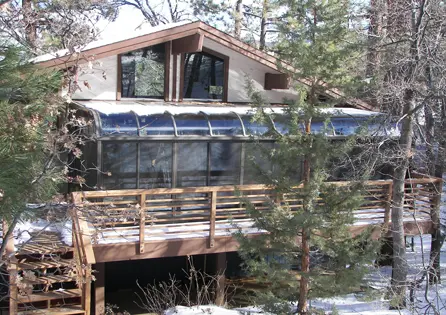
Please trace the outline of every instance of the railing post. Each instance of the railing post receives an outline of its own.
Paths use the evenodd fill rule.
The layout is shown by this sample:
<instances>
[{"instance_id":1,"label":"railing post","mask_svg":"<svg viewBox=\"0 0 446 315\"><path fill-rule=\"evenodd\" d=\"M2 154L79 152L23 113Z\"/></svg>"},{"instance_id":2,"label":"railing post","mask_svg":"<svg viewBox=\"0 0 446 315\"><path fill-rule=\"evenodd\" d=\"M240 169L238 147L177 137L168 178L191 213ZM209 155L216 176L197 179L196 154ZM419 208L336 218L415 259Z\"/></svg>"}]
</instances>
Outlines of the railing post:
<instances>
[{"instance_id":1,"label":"railing post","mask_svg":"<svg viewBox=\"0 0 446 315\"><path fill-rule=\"evenodd\" d=\"M390 223L391 211L392 206L392 202L393 198L392 199L393 187L393 181L389 183L389 184L387 192L387 196L386 200L384 218L384 228L387 233Z\"/></svg>"},{"instance_id":2,"label":"railing post","mask_svg":"<svg viewBox=\"0 0 446 315\"><path fill-rule=\"evenodd\" d=\"M17 282L18 278L17 261L15 257L14 258L13 256L9 262L8 268L9 278L9 314L14 315L18 314L18 291Z\"/></svg>"},{"instance_id":3,"label":"railing post","mask_svg":"<svg viewBox=\"0 0 446 315\"><path fill-rule=\"evenodd\" d=\"M141 194L140 197L140 201L139 205L140 207L139 211L140 209L139 217L140 215L139 234L139 251L140 253L144 253L145 245L145 219L146 199L146 194Z\"/></svg>"},{"instance_id":4,"label":"railing post","mask_svg":"<svg viewBox=\"0 0 446 315\"><path fill-rule=\"evenodd\" d=\"M82 285L82 307L85 313L83 314L87 315L90 315L91 311L91 283L92 279L91 272L91 266L89 263L85 268L85 281Z\"/></svg>"},{"instance_id":5,"label":"railing post","mask_svg":"<svg viewBox=\"0 0 446 315\"><path fill-rule=\"evenodd\" d=\"M213 190L211 193L211 201L210 216L210 220L209 239L209 247L214 247L215 230L216 218L216 213L217 205L216 207L217 201L217 191Z\"/></svg>"},{"instance_id":6,"label":"railing post","mask_svg":"<svg viewBox=\"0 0 446 315\"><path fill-rule=\"evenodd\" d=\"M7 269L9 276L9 314L14 315L18 314L18 291L17 282L18 278L17 261L15 254L14 242L13 233L12 233L6 237L8 238L2 240L6 243L5 253L5 257L1 257L8 261ZM9 225L4 219L2 223L3 235L5 236L9 229Z\"/></svg>"}]
</instances>

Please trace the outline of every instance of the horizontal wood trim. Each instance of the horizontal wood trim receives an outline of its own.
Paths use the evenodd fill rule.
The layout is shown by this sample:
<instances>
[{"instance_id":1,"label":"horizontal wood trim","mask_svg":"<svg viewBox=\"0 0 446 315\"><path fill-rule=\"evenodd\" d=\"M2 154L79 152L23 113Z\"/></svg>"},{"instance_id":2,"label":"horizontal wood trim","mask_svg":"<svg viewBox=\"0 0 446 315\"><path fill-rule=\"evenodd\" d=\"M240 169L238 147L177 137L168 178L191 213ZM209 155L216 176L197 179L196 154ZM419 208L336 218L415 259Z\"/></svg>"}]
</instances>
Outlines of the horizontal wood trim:
<instances>
[{"instance_id":1,"label":"horizontal wood trim","mask_svg":"<svg viewBox=\"0 0 446 315\"><path fill-rule=\"evenodd\" d=\"M180 38L172 41L172 50L173 54L175 54L201 52L203 47L203 43L204 37L202 33L199 33L185 37Z\"/></svg>"},{"instance_id":2,"label":"horizontal wood trim","mask_svg":"<svg viewBox=\"0 0 446 315\"><path fill-rule=\"evenodd\" d=\"M70 55L53 59L45 62L37 63L43 67L57 67L62 68L67 67L76 63L85 63L92 59L98 59L131 51L142 48L185 37L199 33L198 25L199 27L199 22L196 22L170 29L157 32L111 44L83 51L78 55Z\"/></svg>"},{"instance_id":3,"label":"horizontal wood trim","mask_svg":"<svg viewBox=\"0 0 446 315\"><path fill-rule=\"evenodd\" d=\"M209 247L209 238L168 239L161 241L145 241L144 253L139 253L139 243L135 242L95 245L93 247L97 263L130 260L146 259L168 257L220 253L237 251L240 245L233 236L228 236L220 237L216 236L214 239L214 247ZM419 235L420 229L423 235L432 233L432 223L428 221L421 221L417 222L404 222L404 226L406 235ZM358 235L371 225L359 225L350 227L350 232L352 236ZM380 238L381 224L375 224L374 238ZM252 234L247 237L254 238L260 234ZM392 236L390 232L385 236Z\"/></svg>"},{"instance_id":4,"label":"horizontal wood trim","mask_svg":"<svg viewBox=\"0 0 446 315\"><path fill-rule=\"evenodd\" d=\"M170 95L170 67L172 51L172 41L170 41L165 43L165 56L164 77L164 101L169 101Z\"/></svg>"}]
</instances>

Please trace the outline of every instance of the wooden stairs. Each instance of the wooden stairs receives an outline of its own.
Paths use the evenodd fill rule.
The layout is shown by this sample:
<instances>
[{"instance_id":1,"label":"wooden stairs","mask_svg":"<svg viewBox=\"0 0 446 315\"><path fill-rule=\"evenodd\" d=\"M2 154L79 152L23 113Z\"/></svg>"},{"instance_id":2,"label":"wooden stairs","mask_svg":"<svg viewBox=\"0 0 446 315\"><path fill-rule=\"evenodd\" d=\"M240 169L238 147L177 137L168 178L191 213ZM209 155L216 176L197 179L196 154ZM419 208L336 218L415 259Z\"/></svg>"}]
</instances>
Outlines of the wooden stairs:
<instances>
[{"instance_id":1,"label":"wooden stairs","mask_svg":"<svg viewBox=\"0 0 446 315\"><path fill-rule=\"evenodd\" d=\"M90 315L91 265L87 260L82 245L82 235L73 223L73 246L68 246L61 241L60 235L56 232L42 231L31 236L30 240L21 246L14 247L13 240L8 240L8 253L9 261L8 265L9 281L9 315L29 315L34 314L42 315L46 314L51 315Z\"/></svg>"}]
</instances>

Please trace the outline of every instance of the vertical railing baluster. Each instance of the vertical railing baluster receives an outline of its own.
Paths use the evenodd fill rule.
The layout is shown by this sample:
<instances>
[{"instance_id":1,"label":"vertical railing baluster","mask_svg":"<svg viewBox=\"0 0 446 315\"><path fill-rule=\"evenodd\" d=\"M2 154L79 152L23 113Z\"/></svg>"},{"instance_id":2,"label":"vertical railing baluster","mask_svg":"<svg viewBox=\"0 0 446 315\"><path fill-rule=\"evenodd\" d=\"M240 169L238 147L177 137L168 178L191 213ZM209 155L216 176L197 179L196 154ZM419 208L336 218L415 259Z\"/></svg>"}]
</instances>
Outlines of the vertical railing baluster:
<instances>
[{"instance_id":1,"label":"vertical railing baluster","mask_svg":"<svg viewBox=\"0 0 446 315\"><path fill-rule=\"evenodd\" d=\"M211 206L210 211L210 220L209 239L209 247L214 247L215 229L216 221L217 199L217 191L213 190L210 194L211 202L210 201Z\"/></svg>"},{"instance_id":2,"label":"vertical railing baluster","mask_svg":"<svg viewBox=\"0 0 446 315\"><path fill-rule=\"evenodd\" d=\"M139 251L140 253L144 253L145 245L145 219L146 199L146 194L142 193L140 196L139 204L140 208L139 215L139 244L140 246Z\"/></svg>"}]
</instances>

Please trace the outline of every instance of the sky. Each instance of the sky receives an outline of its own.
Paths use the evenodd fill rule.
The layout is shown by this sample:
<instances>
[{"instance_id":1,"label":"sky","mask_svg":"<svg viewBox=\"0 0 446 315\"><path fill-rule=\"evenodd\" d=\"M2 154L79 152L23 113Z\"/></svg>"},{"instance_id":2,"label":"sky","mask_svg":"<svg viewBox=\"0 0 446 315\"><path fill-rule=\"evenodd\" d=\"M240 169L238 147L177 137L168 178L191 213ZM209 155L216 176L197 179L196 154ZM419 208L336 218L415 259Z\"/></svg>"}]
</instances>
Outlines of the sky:
<instances>
[{"instance_id":1,"label":"sky","mask_svg":"<svg viewBox=\"0 0 446 315\"><path fill-rule=\"evenodd\" d=\"M111 22L103 20L100 21L97 26L100 31L100 38L106 40L111 39L117 35L124 34L128 34L130 30L134 30L144 24L145 25L149 23L144 22L144 18L142 14L135 8L130 7L126 6L121 8L118 17L115 22Z\"/></svg>"}]
</instances>

